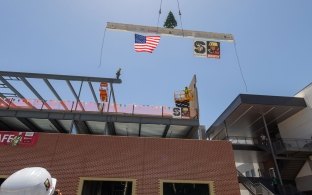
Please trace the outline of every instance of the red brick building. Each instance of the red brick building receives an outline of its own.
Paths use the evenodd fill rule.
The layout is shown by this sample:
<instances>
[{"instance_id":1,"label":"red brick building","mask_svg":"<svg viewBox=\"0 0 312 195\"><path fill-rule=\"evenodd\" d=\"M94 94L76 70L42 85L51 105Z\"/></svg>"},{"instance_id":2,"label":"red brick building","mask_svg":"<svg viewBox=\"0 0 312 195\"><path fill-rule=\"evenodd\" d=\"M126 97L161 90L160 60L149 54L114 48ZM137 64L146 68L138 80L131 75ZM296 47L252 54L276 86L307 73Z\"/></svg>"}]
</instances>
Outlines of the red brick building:
<instances>
[{"instance_id":1,"label":"red brick building","mask_svg":"<svg viewBox=\"0 0 312 195\"><path fill-rule=\"evenodd\" d=\"M8 176L18 169L31 166L39 166L44 167L50 172L52 176L58 179L57 187L62 189L64 195L72 195L81 194L81 189L84 180L106 180L133 181L133 194L142 195L160 195L161 181L165 180L180 181L186 181L190 183L206 182L210 184L210 194L219 194L226 195L239 194L239 188L231 142L221 141L187 140L177 139L148 138L105 136L50 134L40 133L38 142L33 146L25 147L5 145L0 147L0 172L2 177Z\"/></svg>"}]
</instances>

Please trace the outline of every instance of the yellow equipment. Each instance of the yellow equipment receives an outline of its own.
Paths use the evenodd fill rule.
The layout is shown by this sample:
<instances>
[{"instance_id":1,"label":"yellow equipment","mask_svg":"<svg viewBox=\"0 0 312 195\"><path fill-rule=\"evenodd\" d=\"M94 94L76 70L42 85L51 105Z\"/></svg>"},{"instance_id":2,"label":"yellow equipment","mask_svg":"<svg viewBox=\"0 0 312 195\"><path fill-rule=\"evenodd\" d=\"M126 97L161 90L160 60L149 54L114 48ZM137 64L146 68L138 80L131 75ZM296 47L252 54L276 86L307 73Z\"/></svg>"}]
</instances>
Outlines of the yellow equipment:
<instances>
[{"instance_id":1,"label":"yellow equipment","mask_svg":"<svg viewBox=\"0 0 312 195\"><path fill-rule=\"evenodd\" d=\"M192 90L187 89L189 88L184 88L186 89L182 91L175 91L174 95L175 103L177 103L190 102L193 98Z\"/></svg>"}]
</instances>

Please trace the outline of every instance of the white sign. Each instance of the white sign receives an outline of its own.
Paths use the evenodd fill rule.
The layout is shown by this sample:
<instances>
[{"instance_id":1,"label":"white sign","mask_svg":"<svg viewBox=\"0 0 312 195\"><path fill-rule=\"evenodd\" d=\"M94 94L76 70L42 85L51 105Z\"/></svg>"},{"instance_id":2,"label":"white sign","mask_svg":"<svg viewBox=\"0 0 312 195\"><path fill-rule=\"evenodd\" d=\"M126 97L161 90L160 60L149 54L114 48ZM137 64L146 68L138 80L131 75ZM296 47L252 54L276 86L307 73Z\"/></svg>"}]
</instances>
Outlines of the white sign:
<instances>
[{"instance_id":1,"label":"white sign","mask_svg":"<svg viewBox=\"0 0 312 195\"><path fill-rule=\"evenodd\" d=\"M181 118L182 116L181 112L181 108L177 107L174 107L173 110L173 118Z\"/></svg>"}]
</instances>

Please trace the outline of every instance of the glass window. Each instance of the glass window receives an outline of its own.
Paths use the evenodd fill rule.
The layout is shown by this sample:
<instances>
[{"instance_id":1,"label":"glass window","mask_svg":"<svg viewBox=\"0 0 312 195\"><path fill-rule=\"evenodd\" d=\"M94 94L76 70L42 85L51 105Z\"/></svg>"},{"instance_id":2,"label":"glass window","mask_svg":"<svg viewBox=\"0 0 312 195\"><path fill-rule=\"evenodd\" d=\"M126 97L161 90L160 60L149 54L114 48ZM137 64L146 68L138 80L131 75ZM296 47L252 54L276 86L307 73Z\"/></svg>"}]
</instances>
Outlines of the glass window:
<instances>
[{"instance_id":1,"label":"glass window","mask_svg":"<svg viewBox=\"0 0 312 195\"><path fill-rule=\"evenodd\" d=\"M110 179L90 178L82 178L80 182L80 187L81 195L135 195L134 190L134 180L118 179Z\"/></svg>"},{"instance_id":2,"label":"glass window","mask_svg":"<svg viewBox=\"0 0 312 195\"><path fill-rule=\"evenodd\" d=\"M177 180L171 181L165 180L167 181L161 181L161 195L212 195L214 191L213 186L213 182L197 181L187 181Z\"/></svg>"}]
</instances>

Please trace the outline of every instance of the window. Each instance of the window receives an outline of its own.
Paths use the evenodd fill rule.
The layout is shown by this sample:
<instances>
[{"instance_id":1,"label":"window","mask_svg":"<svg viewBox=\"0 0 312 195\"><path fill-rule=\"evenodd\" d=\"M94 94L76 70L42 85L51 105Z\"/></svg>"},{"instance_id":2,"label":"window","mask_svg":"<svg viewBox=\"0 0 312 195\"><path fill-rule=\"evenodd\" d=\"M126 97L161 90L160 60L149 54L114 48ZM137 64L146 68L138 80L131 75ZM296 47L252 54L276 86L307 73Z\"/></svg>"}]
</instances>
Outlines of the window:
<instances>
[{"instance_id":1,"label":"window","mask_svg":"<svg viewBox=\"0 0 312 195\"><path fill-rule=\"evenodd\" d=\"M255 170L253 169L251 169L251 176L254 177L255 177Z\"/></svg>"},{"instance_id":2,"label":"window","mask_svg":"<svg viewBox=\"0 0 312 195\"><path fill-rule=\"evenodd\" d=\"M160 195L213 195L214 193L214 189L213 182L211 181L194 181L174 180L161 180L160 183Z\"/></svg>"},{"instance_id":3,"label":"window","mask_svg":"<svg viewBox=\"0 0 312 195\"><path fill-rule=\"evenodd\" d=\"M78 194L81 195L135 195L135 183L136 181L132 179L122 179L102 178L89 178L85 177L80 179Z\"/></svg>"}]
</instances>

